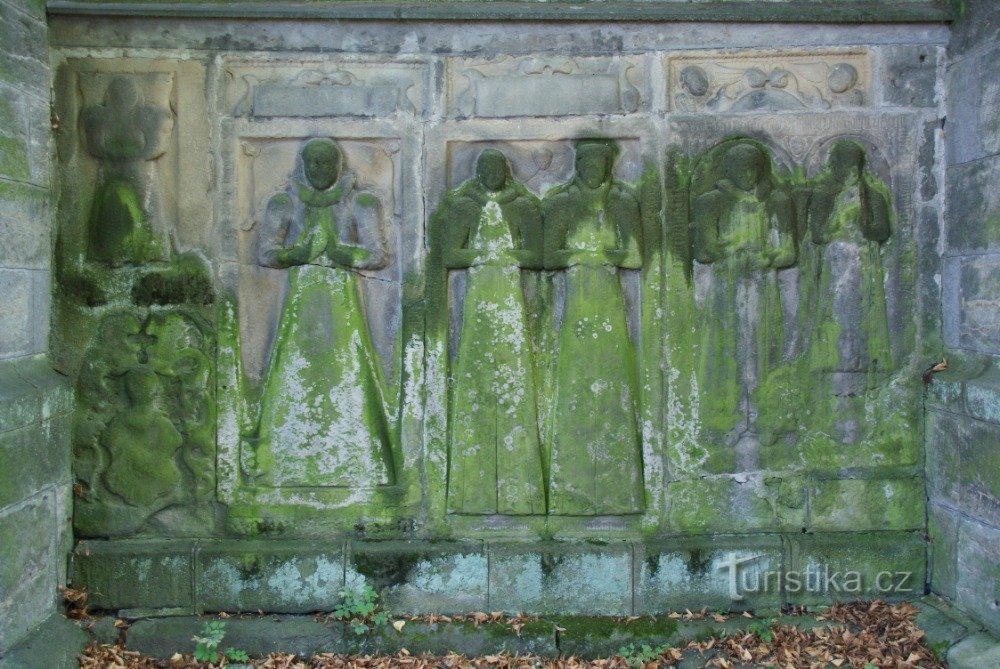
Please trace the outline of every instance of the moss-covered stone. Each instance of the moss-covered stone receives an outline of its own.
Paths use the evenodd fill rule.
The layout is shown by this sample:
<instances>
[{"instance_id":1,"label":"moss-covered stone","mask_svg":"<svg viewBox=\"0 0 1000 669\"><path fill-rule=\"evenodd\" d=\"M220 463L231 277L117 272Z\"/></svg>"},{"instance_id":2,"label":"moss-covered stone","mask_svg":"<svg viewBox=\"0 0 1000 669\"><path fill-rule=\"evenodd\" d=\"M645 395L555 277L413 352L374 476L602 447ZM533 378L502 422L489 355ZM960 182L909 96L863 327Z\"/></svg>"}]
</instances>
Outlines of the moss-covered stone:
<instances>
[{"instance_id":1,"label":"moss-covered stone","mask_svg":"<svg viewBox=\"0 0 1000 669\"><path fill-rule=\"evenodd\" d=\"M137 608L158 609L177 608L193 610L193 564L194 542L145 540L111 542L99 541L82 541L77 544L71 558L71 579L73 587L88 591L88 605L95 610Z\"/></svg>"},{"instance_id":2,"label":"moss-covered stone","mask_svg":"<svg viewBox=\"0 0 1000 669\"><path fill-rule=\"evenodd\" d=\"M923 528L925 521L925 493L922 478L905 479L870 480L852 479L817 481L810 488L810 530L852 531L869 530L901 530Z\"/></svg>"}]
</instances>

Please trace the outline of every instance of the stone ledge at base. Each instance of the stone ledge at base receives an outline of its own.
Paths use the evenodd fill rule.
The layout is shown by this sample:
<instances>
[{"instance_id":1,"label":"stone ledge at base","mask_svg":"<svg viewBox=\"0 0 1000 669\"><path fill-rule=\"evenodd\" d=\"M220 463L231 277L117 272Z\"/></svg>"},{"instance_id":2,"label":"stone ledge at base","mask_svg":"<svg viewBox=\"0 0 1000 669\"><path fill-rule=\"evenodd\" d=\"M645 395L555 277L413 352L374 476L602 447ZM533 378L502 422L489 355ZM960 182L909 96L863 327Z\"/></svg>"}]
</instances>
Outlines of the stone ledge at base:
<instances>
[{"instance_id":1,"label":"stone ledge at base","mask_svg":"<svg viewBox=\"0 0 1000 669\"><path fill-rule=\"evenodd\" d=\"M32 631L27 637L0 658L0 669L26 669L30 668L61 669L71 669L79 666L77 658L91 638L78 624L58 614L53 614Z\"/></svg>"},{"instance_id":2,"label":"stone ledge at base","mask_svg":"<svg viewBox=\"0 0 1000 669\"><path fill-rule=\"evenodd\" d=\"M819 604L860 598L909 599L923 595L926 570L926 543L922 532L775 534L661 538L647 543L621 541L606 545L562 542L510 543L492 542L185 540L123 540L79 542L72 556L72 587L88 589L92 609L138 614L173 613L235 612L304 613L334 609L341 589L359 590L365 583L379 591L382 604L395 614L459 613L478 610L545 615L588 614L598 610L607 615L639 615L707 606L733 610L775 611L787 603ZM794 569L799 586L790 579ZM848 572L859 573L853 582Z\"/></svg>"}]
</instances>

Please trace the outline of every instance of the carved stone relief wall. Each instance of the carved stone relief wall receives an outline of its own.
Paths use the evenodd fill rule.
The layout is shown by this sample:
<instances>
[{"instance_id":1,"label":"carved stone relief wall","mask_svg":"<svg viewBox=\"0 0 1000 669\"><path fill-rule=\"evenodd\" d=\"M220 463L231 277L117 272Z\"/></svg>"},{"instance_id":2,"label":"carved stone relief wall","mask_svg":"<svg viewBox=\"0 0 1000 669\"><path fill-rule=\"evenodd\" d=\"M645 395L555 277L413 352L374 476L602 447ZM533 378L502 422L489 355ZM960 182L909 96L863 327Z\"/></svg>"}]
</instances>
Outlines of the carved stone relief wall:
<instances>
[{"instance_id":1,"label":"carved stone relief wall","mask_svg":"<svg viewBox=\"0 0 1000 669\"><path fill-rule=\"evenodd\" d=\"M476 50L306 54L299 50L213 49L204 62L155 57L64 58L57 85L61 182L55 340L61 366L76 379L77 530L83 536L129 535L315 537L352 532L364 537L564 538L801 531L837 498L861 518L880 512L862 508L888 486L901 494L880 501L887 517L921 485L916 434L920 387L913 376L921 346L917 216L923 116L889 103L872 49L840 46L803 50L674 50L652 47L619 51ZM829 528L858 529L830 511Z\"/></svg>"}]
</instances>

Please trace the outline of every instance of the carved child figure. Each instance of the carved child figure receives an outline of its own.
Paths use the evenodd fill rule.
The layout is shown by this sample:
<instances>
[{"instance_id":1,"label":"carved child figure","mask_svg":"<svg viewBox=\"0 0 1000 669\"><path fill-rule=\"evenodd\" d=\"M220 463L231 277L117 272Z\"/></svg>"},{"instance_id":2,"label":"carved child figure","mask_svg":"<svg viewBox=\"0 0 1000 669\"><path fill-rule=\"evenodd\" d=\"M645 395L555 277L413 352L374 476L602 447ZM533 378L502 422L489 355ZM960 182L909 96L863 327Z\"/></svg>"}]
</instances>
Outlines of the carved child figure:
<instances>
[{"instance_id":1,"label":"carved child figure","mask_svg":"<svg viewBox=\"0 0 1000 669\"><path fill-rule=\"evenodd\" d=\"M475 178L447 195L438 213L445 231L444 267L468 270L458 353L452 368L449 431L450 452L448 486L448 511L470 514L545 514L545 497L533 370L532 350L521 280L521 268L538 268L542 265L541 216L538 199L512 177L507 158L500 152L489 148L479 155Z\"/></svg>"},{"instance_id":2,"label":"carved child figure","mask_svg":"<svg viewBox=\"0 0 1000 669\"><path fill-rule=\"evenodd\" d=\"M781 301L774 270L791 266L796 260L794 237L794 207L787 193L774 187L769 159L759 147L748 141L739 141L724 149L721 168L722 178L694 201L692 216L693 258L705 268L696 272L696 303L700 308L701 345L698 375L706 424L709 432L733 445L742 436L752 432L756 416L754 393L773 360L781 353L784 340Z\"/></svg>"},{"instance_id":3,"label":"carved child figure","mask_svg":"<svg viewBox=\"0 0 1000 669\"><path fill-rule=\"evenodd\" d=\"M815 182L808 210L810 238L816 250L819 267L809 294L815 297L804 308L814 326L810 341L814 371L886 373L892 369L881 246L890 238L892 212L887 188L878 178L866 171L866 153L864 147L854 141L844 140L836 143L831 149L826 170Z\"/></svg>"},{"instance_id":4,"label":"carved child figure","mask_svg":"<svg viewBox=\"0 0 1000 669\"><path fill-rule=\"evenodd\" d=\"M627 323L624 295L618 270L640 268L641 225L639 203L630 186L613 178L612 169L618 154L618 145L611 140L580 140L576 145L576 173L571 181L548 192L543 200L546 268L565 270L566 289L565 308L558 339L550 449L549 496L551 515L602 515L639 513L644 509L643 475L637 416L637 380L636 363Z\"/></svg>"}]
</instances>

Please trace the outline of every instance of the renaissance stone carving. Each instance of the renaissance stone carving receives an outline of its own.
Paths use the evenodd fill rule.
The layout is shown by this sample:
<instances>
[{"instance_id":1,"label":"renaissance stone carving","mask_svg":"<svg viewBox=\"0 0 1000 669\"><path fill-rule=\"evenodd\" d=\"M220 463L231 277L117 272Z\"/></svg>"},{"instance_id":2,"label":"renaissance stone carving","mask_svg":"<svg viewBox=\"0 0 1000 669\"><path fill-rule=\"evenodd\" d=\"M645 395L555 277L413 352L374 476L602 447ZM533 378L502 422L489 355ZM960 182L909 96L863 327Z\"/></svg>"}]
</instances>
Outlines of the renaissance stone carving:
<instances>
[{"instance_id":1,"label":"renaissance stone carving","mask_svg":"<svg viewBox=\"0 0 1000 669\"><path fill-rule=\"evenodd\" d=\"M74 520L77 531L84 536L121 535L155 527L161 532L182 534L211 527L211 499L214 492L214 405L211 394L214 373L210 354L212 343L206 324L193 314L176 311L158 312L143 318L130 311L116 311L103 316L77 381L73 438L75 458L77 509Z\"/></svg>"},{"instance_id":2,"label":"renaissance stone carving","mask_svg":"<svg viewBox=\"0 0 1000 669\"><path fill-rule=\"evenodd\" d=\"M226 70L229 75L229 103L235 117L272 118L276 117L299 118L339 116L344 117L379 117L400 112L411 114L421 113L424 107L423 76L424 62L391 62L347 60L332 63L327 59L322 61L276 62L263 67L258 63L249 64L239 60L227 61Z\"/></svg>"},{"instance_id":3,"label":"renaissance stone carving","mask_svg":"<svg viewBox=\"0 0 1000 669\"><path fill-rule=\"evenodd\" d=\"M619 149L614 141L581 139L576 145L576 172L572 180L544 195L545 268L565 271L566 291L565 306L559 333L552 406L553 424L550 435L549 512L555 515L601 515L641 513L644 504L642 466L637 418L637 382L635 356L628 329L625 303L618 270L641 267L641 225L639 203L630 186L613 178L612 169Z\"/></svg>"},{"instance_id":4,"label":"renaissance stone carving","mask_svg":"<svg viewBox=\"0 0 1000 669\"><path fill-rule=\"evenodd\" d=\"M449 62L449 108L452 113L464 117L500 118L522 116L557 116L579 114L619 114L636 112L644 100L639 88L642 79L640 62L624 58L510 58L487 61L457 60Z\"/></svg>"},{"instance_id":5,"label":"renaissance stone carving","mask_svg":"<svg viewBox=\"0 0 1000 669\"><path fill-rule=\"evenodd\" d=\"M355 174L343 168L342 152L331 139L312 139L301 150L301 167L286 191L271 198L267 206L259 262L267 267L288 268L289 284L264 383L251 475L260 483L273 486L347 486L364 488L393 483L395 477L380 369L375 356L360 296L356 270L381 268L387 261L380 200L355 183Z\"/></svg>"},{"instance_id":6,"label":"renaissance stone carving","mask_svg":"<svg viewBox=\"0 0 1000 669\"><path fill-rule=\"evenodd\" d=\"M486 149L477 158L476 177L447 195L436 215L444 232L443 266L449 270L467 270L457 356L450 372L448 510L453 513L518 515L545 513L545 495L532 348L521 278L522 271L542 268L542 217L538 199L512 177L507 158L498 150Z\"/></svg>"},{"instance_id":7,"label":"renaissance stone carving","mask_svg":"<svg viewBox=\"0 0 1000 669\"><path fill-rule=\"evenodd\" d=\"M733 444L754 431L756 415L755 389L783 349L784 333L781 300L774 270L791 266L796 260L794 209L790 196L773 182L770 157L757 144L743 139L721 144L702 158L693 178L691 223L693 258L698 264L695 269L695 298L701 342L698 365L698 378L705 421L712 436Z\"/></svg>"},{"instance_id":8,"label":"renaissance stone carving","mask_svg":"<svg viewBox=\"0 0 1000 669\"><path fill-rule=\"evenodd\" d=\"M870 103L870 65L867 53L859 51L837 51L828 53L736 52L675 57L667 59L671 109L691 112L700 111L723 112L770 111L864 106Z\"/></svg>"},{"instance_id":9,"label":"renaissance stone carving","mask_svg":"<svg viewBox=\"0 0 1000 669\"><path fill-rule=\"evenodd\" d=\"M145 102L142 91L130 77L120 76L111 80L105 92L103 104L87 107L81 114L87 149L102 165L101 180L95 193L88 222L87 257L90 261L115 266L143 263L163 259L162 242L150 227L149 214L144 205L146 184L139 168L142 162L157 159L166 149L165 137L172 129L172 119L168 110Z\"/></svg>"},{"instance_id":10,"label":"renaissance stone carving","mask_svg":"<svg viewBox=\"0 0 1000 669\"><path fill-rule=\"evenodd\" d=\"M888 189L878 178L866 170L866 152L863 146L851 140L843 140L834 144L830 151L826 169L813 185L808 213L810 261L818 263L816 270L807 274L814 281L802 295L812 303L807 311L812 328L810 355L816 372L866 372L878 377L892 370L881 245L889 239L891 232L891 207Z\"/></svg>"}]
</instances>

